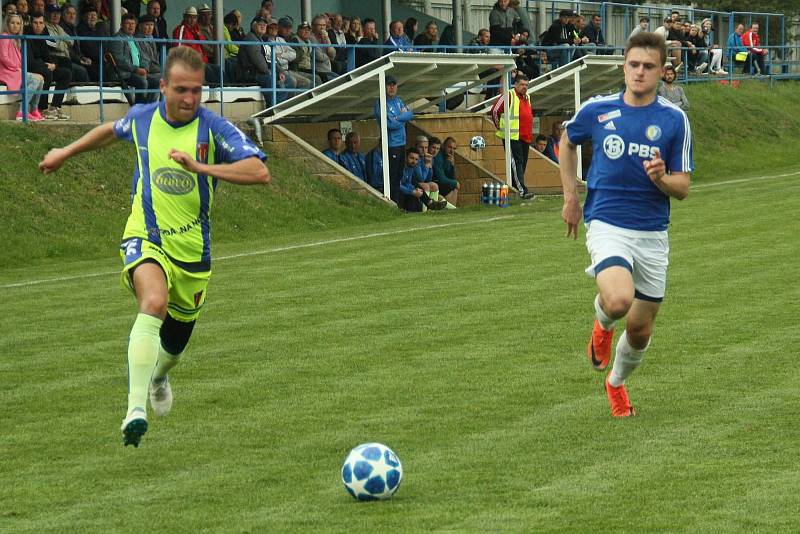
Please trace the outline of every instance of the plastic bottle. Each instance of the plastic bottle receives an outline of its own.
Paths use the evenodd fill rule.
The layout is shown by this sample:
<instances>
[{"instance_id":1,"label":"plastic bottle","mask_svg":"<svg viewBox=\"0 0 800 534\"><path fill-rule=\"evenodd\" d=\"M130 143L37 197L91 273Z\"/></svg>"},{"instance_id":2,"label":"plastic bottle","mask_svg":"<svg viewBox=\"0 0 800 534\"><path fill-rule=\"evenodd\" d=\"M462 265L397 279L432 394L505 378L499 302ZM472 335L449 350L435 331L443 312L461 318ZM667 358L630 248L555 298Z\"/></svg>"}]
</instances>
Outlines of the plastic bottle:
<instances>
[{"instance_id":1,"label":"plastic bottle","mask_svg":"<svg viewBox=\"0 0 800 534\"><path fill-rule=\"evenodd\" d=\"M488 204L489 200L488 189L488 184L484 182L482 185L481 194L481 203L484 204Z\"/></svg>"},{"instance_id":2,"label":"plastic bottle","mask_svg":"<svg viewBox=\"0 0 800 534\"><path fill-rule=\"evenodd\" d=\"M509 188L507 184L502 184L500 192L500 205L503 209L509 206L509 201L508 196Z\"/></svg>"}]
</instances>

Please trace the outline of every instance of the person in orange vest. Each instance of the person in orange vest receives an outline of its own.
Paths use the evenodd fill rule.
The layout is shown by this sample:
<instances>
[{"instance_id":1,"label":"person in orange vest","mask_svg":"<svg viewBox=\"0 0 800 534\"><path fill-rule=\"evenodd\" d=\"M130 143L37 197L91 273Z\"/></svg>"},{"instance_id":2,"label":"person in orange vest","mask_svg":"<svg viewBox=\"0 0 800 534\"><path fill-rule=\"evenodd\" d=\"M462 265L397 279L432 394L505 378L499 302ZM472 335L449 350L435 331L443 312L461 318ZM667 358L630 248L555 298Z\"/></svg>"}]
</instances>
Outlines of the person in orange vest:
<instances>
[{"instance_id":1,"label":"person in orange vest","mask_svg":"<svg viewBox=\"0 0 800 534\"><path fill-rule=\"evenodd\" d=\"M557 164L559 163L559 145L564 129L562 122L555 122L552 127L552 134L548 139L547 146L544 153L547 157Z\"/></svg>"},{"instance_id":2,"label":"person in orange vest","mask_svg":"<svg viewBox=\"0 0 800 534\"><path fill-rule=\"evenodd\" d=\"M511 168L512 172L512 182L523 198L533 198L524 182L525 173L530 147L533 141L533 115L531 103L527 93L529 81L528 77L522 73L518 72L514 83L513 90L508 91L510 114L509 120L510 140L510 146L513 160ZM504 116L505 98L499 98L492 108L492 120L497 129L496 136L504 140L505 130Z\"/></svg>"}]
</instances>

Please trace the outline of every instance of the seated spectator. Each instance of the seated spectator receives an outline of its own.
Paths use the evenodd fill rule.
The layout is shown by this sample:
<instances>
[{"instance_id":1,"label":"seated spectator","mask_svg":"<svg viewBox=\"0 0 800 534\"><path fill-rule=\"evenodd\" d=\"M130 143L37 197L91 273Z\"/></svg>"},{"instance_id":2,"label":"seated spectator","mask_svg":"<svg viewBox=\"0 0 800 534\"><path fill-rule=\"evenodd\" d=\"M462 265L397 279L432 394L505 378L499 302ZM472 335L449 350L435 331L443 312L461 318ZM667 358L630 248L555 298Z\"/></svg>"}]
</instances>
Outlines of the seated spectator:
<instances>
[{"instance_id":1,"label":"seated spectator","mask_svg":"<svg viewBox=\"0 0 800 534\"><path fill-rule=\"evenodd\" d=\"M75 42L70 39L59 39L51 41L49 40L45 42L51 47L51 57L60 65L71 70L72 74L72 82L85 83L89 81L89 77L87 69L80 62L80 56L74 56L72 48ZM67 37L69 36L61 25L61 8L57 5L51 5L47 7L47 19L45 25L45 31L48 35L56 37Z\"/></svg>"},{"instance_id":2,"label":"seated spectator","mask_svg":"<svg viewBox=\"0 0 800 534\"><path fill-rule=\"evenodd\" d=\"M547 157L546 151L548 143L548 137L542 134L538 134L535 138L534 142L533 147L536 151Z\"/></svg>"},{"instance_id":3,"label":"seated spectator","mask_svg":"<svg viewBox=\"0 0 800 534\"><path fill-rule=\"evenodd\" d=\"M241 10L235 9L230 12L233 13L237 20L237 24L230 29L231 33L231 37L233 41L241 41L245 40L247 31L246 33L244 29L243 30L242 21L243 20Z\"/></svg>"},{"instance_id":4,"label":"seated spectator","mask_svg":"<svg viewBox=\"0 0 800 534\"><path fill-rule=\"evenodd\" d=\"M205 40L198 25L198 13L195 7L189 5L184 12L182 22L172 31L172 38L178 40ZM175 46L187 46L195 50L200 53L203 59L204 63L208 64L208 57L205 48L199 43L179 43Z\"/></svg>"},{"instance_id":5,"label":"seated spectator","mask_svg":"<svg viewBox=\"0 0 800 534\"><path fill-rule=\"evenodd\" d=\"M701 22L700 30L703 41L704 47L707 52L710 56L710 62L709 69L712 74L719 75L725 75L729 74L722 68L722 49L716 44L712 43L712 38L713 28L711 18L706 18Z\"/></svg>"},{"instance_id":6,"label":"seated spectator","mask_svg":"<svg viewBox=\"0 0 800 534\"><path fill-rule=\"evenodd\" d=\"M564 129L562 122L556 122L552 125L551 134L547 141L547 145L544 154L555 163L559 164L559 145Z\"/></svg>"},{"instance_id":7,"label":"seated spectator","mask_svg":"<svg viewBox=\"0 0 800 534\"><path fill-rule=\"evenodd\" d=\"M163 15L164 11L162 4L166 0L148 0L146 7L147 14L154 18L154 24L153 37L156 39L169 39L170 37L167 28L167 24ZM155 43L160 56L161 51L164 47L166 43Z\"/></svg>"},{"instance_id":8,"label":"seated spectator","mask_svg":"<svg viewBox=\"0 0 800 534\"><path fill-rule=\"evenodd\" d=\"M275 82L273 82L273 73L271 69L271 58L267 55L271 53L271 48L262 44L248 44L249 41L265 42L268 25L272 23L277 24L273 19L269 21L257 15L251 23L251 31L247 34L245 42L240 45L238 54L239 66L238 79L243 82L256 81L262 88L262 94L266 107L270 107L286 99L287 95L282 91L275 93L271 90L284 87L291 89L295 88L294 79L286 76L285 72L280 67L280 63L276 60ZM274 93L277 101L273 102Z\"/></svg>"},{"instance_id":9,"label":"seated spectator","mask_svg":"<svg viewBox=\"0 0 800 534\"><path fill-rule=\"evenodd\" d=\"M70 58L72 62L83 67L87 71L88 80L84 81L99 81L99 65L93 63L92 59L84 55L81 50L79 40L72 40L69 49ZM70 4L65 4L62 11L60 25L66 34L73 37L78 36L77 29L77 11L76 7ZM81 81L74 71L73 71L73 81Z\"/></svg>"},{"instance_id":10,"label":"seated spectator","mask_svg":"<svg viewBox=\"0 0 800 534\"><path fill-rule=\"evenodd\" d=\"M519 35L519 41L514 44L522 47L515 51L515 62L517 71L524 73L531 80L537 78L541 74L539 64L541 60L540 55L543 54L528 46L529 32L523 29Z\"/></svg>"},{"instance_id":11,"label":"seated spectator","mask_svg":"<svg viewBox=\"0 0 800 534\"><path fill-rule=\"evenodd\" d=\"M54 120L68 120L69 116L62 111L62 105L66 91L72 80L72 72L69 67L57 62L56 58L52 57L51 50L44 39L32 39L27 42L28 50L27 64L29 72L39 74L43 79L43 90L47 90L55 83L56 92L52 95L52 101L49 107L47 95L42 95L38 104L38 109L45 119ZM40 12L32 12L31 17L31 24L27 31L29 35L47 35L45 28L44 15Z\"/></svg>"},{"instance_id":12,"label":"seated spectator","mask_svg":"<svg viewBox=\"0 0 800 534\"><path fill-rule=\"evenodd\" d=\"M294 48L297 56L294 64L289 63L293 69L303 73L316 74L324 83L337 77L336 73L331 71L330 57L323 47L299 46ZM302 22L298 28L294 43L310 45L318 42L311 35L311 25L307 22ZM314 59L316 63L312 63L312 54Z\"/></svg>"},{"instance_id":13,"label":"seated spectator","mask_svg":"<svg viewBox=\"0 0 800 534\"><path fill-rule=\"evenodd\" d=\"M223 54L226 61L237 56L239 51L239 46L233 43L233 34L236 30L239 24L239 20L235 13L231 11L224 16L223 21L223 39L230 42L223 46Z\"/></svg>"},{"instance_id":14,"label":"seated spectator","mask_svg":"<svg viewBox=\"0 0 800 534\"><path fill-rule=\"evenodd\" d=\"M705 74L705 70L708 65L708 54L702 37L700 34L700 29L698 25L692 24L690 28L686 43L689 48L688 53L688 68L692 70L697 74Z\"/></svg>"},{"instance_id":15,"label":"seated spectator","mask_svg":"<svg viewBox=\"0 0 800 534\"><path fill-rule=\"evenodd\" d=\"M21 41L20 39L0 39L0 84L5 84L8 91L21 91L23 79ZM26 99L21 102L19 111L16 115L17 120L23 120L23 112L27 112L29 121L38 121L43 119L38 107L44 80L41 75L29 72L25 74L25 84L28 92ZM15 13L4 15L2 33L4 35L14 35L18 36L22 34L23 24L21 16Z\"/></svg>"},{"instance_id":16,"label":"seated spectator","mask_svg":"<svg viewBox=\"0 0 800 534\"><path fill-rule=\"evenodd\" d=\"M12 0L10 0L3 4L2 18L4 20L13 14L17 14L17 4Z\"/></svg>"},{"instance_id":17,"label":"seated spectator","mask_svg":"<svg viewBox=\"0 0 800 534\"><path fill-rule=\"evenodd\" d=\"M501 51L490 48L491 36L489 29L483 28L479 30L478 34L469 44L468 53L483 54L499 53ZM499 78L488 81L483 91L486 100L490 99L498 94L500 79ZM501 67L497 66L488 68L478 74L482 78L501 71Z\"/></svg>"},{"instance_id":18,"label":"seated spectator","mask_svg":"<svg viewBox=\"0 0 800 534\"><path fill-rule=\"evenodd\" d=\"M116 63L119 74L129 87L136 90L135 95L136 104L156 101L158 97L158 90L160 83L160 75L154 75L149 72L150 67L148 57L142 50L139 43L134 40L134 36L137 24L136 18L133 14L127 13L122 16L120 30L115 36L123 39L109 42L109 50ZM149 89L153 92L144 92Z\"/></svg>"},{"instance_id":19,"label":"seated spectator","mask_svg":"<svg viewBox=\"0 0 800 534\"><path fill-rule=\"evenodd\" d=\"M595 52L596 50L596 46L589 42L589 38L585 36L581 36L586 27L585 18L579 14L570 18L572 26L571 31L572 44L576 49L572 54L572 59L576 59Z\"/></svg>"},{"instance_id":20,"label":"seated spectator","mask_svg":"<svg viewBox=\"0 0 800 534\"><path fill-rule=\"evenodd\" d=\"M581 43L582 46L588 46L594 49L594 53L602 55L611 53L612 49L607 49L601 26L602 20L600 15L592 15L590 24L584 27L579 34L582 40L587 39L586 43Z\"/></svg>"},{"instance_id":21,"label":"seated spectator","mask_svg":"<svg viewBox=\"0 0 800 534\"><path fill-rule=\"evenodd\" d=\"M495 46L506 47L511 46L512 41L516 36L515 29L519 24L521 20L516 10L509 7L509 0L497 0L492 9L489 15L489 29L491 37L491 44Z\"/></svg>"},{"instance_id":22,"label":"seated spectator","mask_svg":"<svg viewBox=\"0 0 800 534\"><path fill-rule=\"evenodd\" d=\"M432 158L428 149L429 142L427 136L422 135L418 135L415 140L415 144L414 146L420 156L417 169L421 184L427 184L431 183L433 179ZM431 188L420 185L424 189L430 194ZM438 185L435 190L438 196Z\"/></svg>"},{"instance_id":23,"label":"seated spectator","mask_svg":"<svg viewBox=\"0 0 800 534\"><path fill-rule=\"evenodd\" d=\"M426 24L424 32L415 37L413 43L419 52L436 52L437 50L431 46L438 45L438 25L433 19Z\"/></svg>"},{"instance_id":24,"label":"seated spectator","mask_svg":"<svg viewBox=\"0 0 800 534\"><path fill-rule=\"evenodd\" d=\"M638 24L632 31L628 38L629 41L633 36L639 33L644 31L645 32L649 31L649 23L650 21L648 17L641 17Z\"/></svg>"},{"instance_id":25,"label":"seated spectator","mask_svg":"<svg viewBox=\"0 0 800 534\"><path fill-rule=\"evenodd\" d=\"M390 35L384 43L387 47L391 47L391 49L387 48L382 52L386 54L396 50L402 52L412 52L413 48L411 42L405 34L403 22L399 20L391 21L390 28Z\"/></svg>"},{"instance_id":26,"label":"seated spectator","mask_svg":"<svg viewBox=\"0 0 800 534\"><path fill-rule=\"evenodd\" d=\"M666 17L663 22L663 25L656 29L654 32L664 38L668 49L668 54L671 58L676 70L676 73L680 71L683 61L681 48L682 46L681 37L673 28L673 21L671 17Z\"/></svg>"},{"instance_id":27,"label":"seated spectator","mask_svg":"<svg viewBox=\"0 0 800 534\"><path fill-rule=\"evenodd\" d=\"M541 45L551 47L560 47L562 48L547 50L547 56L550 64L555 68L566 64L571 61L573 50L571 46L573 42L571 19L573 14L572 10L562 10L559 14L559 18L554 21L549 28L543 35Z\"/></svg>"},{"instance_id":28,"label":"seated spectator","mask_svg":"<svg viewBox=\"0 0 800 534\"><path fill-rule=\"evenodd\" d=\"M278 20L277 35L274 40L282 45L276 45L275 48L277 52L276 58L281 68L289 73L293 79L297 88L305 88L314 87L321 84L323 79L318 75L312 76L311 72L303 72L296 69L296 65L299 49L289 45L290 42L296 42L295 35L292 30L293 28L293 21L291 17L285 16Z\"/></svg>"},{"instance_id":29,"label":"seated spectator","mask_svg":"<svg viewBox=\"0 0 800 534\"><path fill-rule=\"evenodd\" d=\"M382 150L381 139L378 138L376 146L367 153L365 158L367 178L367 182L375 189L383 193L384 191L382 156Z\"/></svg>"},{"instance_id":30,"label":"seated spectator","mask_svg":"<svg viewBox=\"0 0 800 534\"><path fill-rule=\"evenodd\" d=\"M160 61L160 55L156 44L153 39L156 20L152 15L146 14L139 17L136 37L141 39L135 42L139 48L140 54L147 64L147 73L149 77L161 78L162 72Z\"/></svg>"},{"instance_id":31,"label":"seated spectator","mask_svg":"<svg viewBox=\"0 0 800 534\"><path fill-rule=\"evenodd\" d=\"M316 63L316 73L327 82L337 77L343 70L343 66L335 61L336 55L336 49L331 46L318 46L314 47L314 56ZM327 17L324 15L316 15L312 21L312 34L309 38L311 43L321 45L330 45L331 43L327 31Z\"/></svg>"},{"instance_id":32,"label":"seated spectator","mask_svg":"<svg viewBox=\"0 0 800 534\"><path fill-rule=\"evenodd\" d=\"M442 140L435 136L431 136L429 140L429 146L428 150L432 157L435 158L441 150Z\"/></svg>"},{"instance_id":33,"label":"seated spectator","mask_svg":"<svg viewBox=\"0 0 800 534\"><path fill-rule=\"evenodd\" d=\"M433 180L438 184L440 194L444 196L451 205L457 206L460 184L457 179L455 168L455 155L457 147L457 143L453 137L447 137L442 145L442 149L433 155L432 168L433 166ZM431 147L433 147L433 138L431 141Z\"/></svg>"},{"instance_id":34,"label":"seated spectator","mask_svg":"<svg viewBox=\"0 0 800 534\"><path fill-rule=\"evenodd\" d=\"M30 12L30 8L29 4L27 0L16 0L16 12L22 17L23 23L23 28L29 26L31 22ZM25 30L23 29L23 33Z\"/></svg>"},{"instance_id":35,"label":"seated spectator","mask_svg":"<svg viewBox=\"0 0 800 534\"><path fill-rule=\"evenodd\" d=\"M418 25L418 21L415 17L410 17L405 20L404 26L404 33L410 42L413 42L417 34Z\"/></svg>"},{"instance_id":36,"label":"seated spectator","mask_svg":"<svg viewBox=\"0 0 800 534\"><path fill-rule=\"evenodd\" d=\"M729 35L726 46L730 58L734 65L738 65L743 68L743 73L747 73L749 69L749 53L746 47L744 47L742 40L742 36L744 32L744 25L739 23L736 27L734 32Z\"/></svg>"},{"instance_id":37,"label":"seated spectator","mask_svg":"<svg viewBox=\"0 0 800 534\"><path fill-rule=\"evenodd\" d=\"M742 35L742 45L748 49L749 74L756 75L769 75L769 71L765 64L765 58L767 54L767 50L760 48L760 39L758 34L759 30L759 23L755 22L751 24L751 29Z\"/></svg>"},{"instance_id":38,"label":"seated spectator","mask_svg":"<svg viewBox=\"0 0 800 534\"><path fill-rule=\"evenodd\" d=\"M346 47L347 41L346 35L343 28L344 20L341 14L335 14L332 18L332 27L327 31L328 43L342 46L334 48L335 52L334 56L331 61L333 72L342 73L346 71L347 57L348 52Z\"/></svg>"},{"instance_id":39,"label":"seated spectator","mask_svg":"<svg viewBox=\"0 0 800 534\"><path fill-rule=\"evenodd\" d=\"M345 136L345 150L339 156L339 163L354 175L368 183L366 157L360 150L360 136L356 132L352 131Z\"/></svg>"},{"instance_id":40,"label":"seated spectator","mask_svg":"<svg viewBox=\"0 0 800 534\"><path fill-rule=\"evenodd\" d=\"M364 20L363 29L363 36L357 43L362 46L356 49L356 67L359 67L377 59L383 55L382 49L379 47L380 43L376 28L376 22L372 19L368 18Z\"/></svg>"},{"instance_id":41,"label":"seated spectator","mask_svg":"<svg viewBox=\"0 0 800 534\"><path fill-rule=\"evenodd\" d=\"M350 22L347 32L345 33L347 45L353 45L358 44L359 40L363 37L363 30L361 20L359 17L353 17Z\"/></svg>"},{"instance_id":42,"label":"seated spectator","mask_svg":"<svg viewBox=\"0 0 800 534\"><path fill-rule=\"evenodd\" d=\"M665 98L685 111L689 110L689 103L681 86L674 84L676 77L676 73L674 67L671 65L667 65L662 80L663 81L658 90L658 95Z\"/></svg>"},{"instance_id":43,"label":"seated spectator","mask_svg":"<svg viewBox=\"0 0 800 534\"><path fill-rule=\"evenodd\" d=\"M453 26L448 24L441 33L439 40L439 46L443 48L437 48L437 52L453 53L457 51L454 47L456 45Z\"/></svg>"},{"instance_id":44,"label":"seated spectator","mask_svg":"<svg viewBox=\"0 0 800 534\"><path fill-rule=\"evenodd\" d=\"M101 40L79 40L78 42L81 54L90 60L91 64L87 66L87 70L92 81L99 81L99 74L104 62L100 55L100 50ZM91 37L107 37L108 34L104 25L99 23L98 14L97 10L92 6L88 6L82 13L82 21L77 27L77 35ZM107 43L104 43L104 50L108 52Z\"/></svg>"},{"instance_id":45,"label":"seated spectator","mask_svg":"<svg viewBox=\"0 0 800 534\"><path fill-rule=\"evenodd\" d=\"M406 151L405 159L400 182L401 204L402 209L411 212L421 212L423 204L430 210L439 210L444 209L447 205L447 201L443 199L437 200L433 200L421 186L418 171L418 164L420 160L420 154L414 147Z\"/></svg>"},{"instance_id":46,"label":"seated spectator","mask_svg":"<svg viewBox=\"0 0 800 534\"><path fill-rule=\"evenodd\" d=\"M342 144L342 134L340 129L336 128L332 128L327 133L328 148L323 151L323 154L338 164L341 164L339 153L341 152Z\"/></svg>"},{"instance_id":47,"label":"seated spectator","mask_svg":"<svg viewBox=\"0 0 800 534\"><path fill-rule=\"evenodd\" d=\"M198 10L197 29L198 27L200 33L206 41L211 41L215 40L215 34L212 21L213 13L211 8L206 4L201 4ZM201 44L207 58L208 58L207 63L212 64L216 63L216 56L217 46L210 44Z\"/></svg>"}]
</instances>

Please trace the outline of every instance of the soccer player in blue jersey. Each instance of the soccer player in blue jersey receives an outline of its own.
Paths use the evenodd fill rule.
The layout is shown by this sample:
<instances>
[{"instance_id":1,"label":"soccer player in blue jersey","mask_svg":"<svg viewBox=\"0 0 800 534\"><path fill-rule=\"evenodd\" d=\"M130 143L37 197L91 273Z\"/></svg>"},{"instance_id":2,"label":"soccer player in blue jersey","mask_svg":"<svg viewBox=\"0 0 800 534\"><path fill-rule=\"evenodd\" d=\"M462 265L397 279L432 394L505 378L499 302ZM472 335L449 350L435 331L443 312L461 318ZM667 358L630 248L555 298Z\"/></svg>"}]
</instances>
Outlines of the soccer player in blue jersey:
<instances>
[{"instance_id":1,"label":"soccer player in blue jersey","mask_svg":"<svg viewBox=\"0 0 800 534\"><path fill-rule=\"evenodd\" d=\"M160 416L168 414L172 405L172 393L167 374L178 362L188 342L197 318L206 300L206 289L211 273L211 210L217 180L238 184L266 184L271 178L264 161L266 157L240 130L218 115L200 106L205 65L199 53L187 46L170 50L160 85L163 101L133 107L122 120L98 126L68 146L49 151L38 166L44 174L55 172L69 158L83 152L101 148L121 139L135 144L137 157L132 186L131 209L120 249L123 265L121 282L135 294L139 311L129 336L128 353L129 394L127 411L121 427L124 444L137 446L148 427L146 407L148 396L154 413Z\"/></svg>"},{"instance_id":2,"label":"soccer player in blue jersey","mask_svg":"<svg viewBox=\"0 0 800 534\"><path fill-rule=\"evenodd\" d=\"M596 318L587 351L590 362L596 370L603 371L609 365L615 322L625 316L627 325L617 341L613 366L604 383L613 417L635 416L624 382L639 365L649 344L654 322L665 293L669 246L667 233L671 198L682 200L688 196L693 161L690 125L685 112L656 94L667 57L666 45L663 37L642 31L630 39L625 50L624 72L626 88L622 93L588 100L567 123L560 144L561 177L564 193L562 216L567 225L567 235L576 238L582 214L587 230L586 240L592 263L585 271L595 278L598 292L594 302ZM587 178L588 193L582 210L576 190L577 144L592 139L593 155Z\"/></svg>"}]
</instances>

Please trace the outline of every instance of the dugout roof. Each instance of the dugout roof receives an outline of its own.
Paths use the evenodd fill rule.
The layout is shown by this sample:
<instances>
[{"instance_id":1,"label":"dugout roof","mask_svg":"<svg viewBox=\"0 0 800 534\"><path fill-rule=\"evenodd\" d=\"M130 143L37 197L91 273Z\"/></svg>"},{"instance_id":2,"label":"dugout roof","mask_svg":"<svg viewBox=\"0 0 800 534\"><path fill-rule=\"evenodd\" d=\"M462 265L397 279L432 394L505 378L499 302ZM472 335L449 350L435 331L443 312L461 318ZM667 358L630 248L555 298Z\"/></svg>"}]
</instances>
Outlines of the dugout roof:
<instances>
[{"instance_id":1,"label":"dugout roof","mask_svg":"<svg viewBox=\"0 0 800 534\"><path fill-rule=\"evenodd\" d=\"M480 79L479 73L497 65L506 70L514 67L514 56L501 54L406 53L393 52L376 60L254 115L262 119L265 124L280 120L284 122L292 121L317 122L332 120L354 120L372 117L375 102L379 94L379 78L381 74L394 76L398 81L398 95L409 105L423 98L430 99L430 103L414 107L415 112L435 107L443 97L445 89L458 85L459 89L447 93L448 98L501 76L501 71Z\"/></svg>"}]
</instances>

